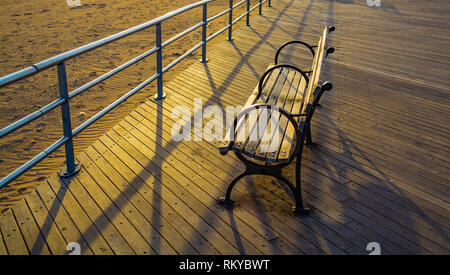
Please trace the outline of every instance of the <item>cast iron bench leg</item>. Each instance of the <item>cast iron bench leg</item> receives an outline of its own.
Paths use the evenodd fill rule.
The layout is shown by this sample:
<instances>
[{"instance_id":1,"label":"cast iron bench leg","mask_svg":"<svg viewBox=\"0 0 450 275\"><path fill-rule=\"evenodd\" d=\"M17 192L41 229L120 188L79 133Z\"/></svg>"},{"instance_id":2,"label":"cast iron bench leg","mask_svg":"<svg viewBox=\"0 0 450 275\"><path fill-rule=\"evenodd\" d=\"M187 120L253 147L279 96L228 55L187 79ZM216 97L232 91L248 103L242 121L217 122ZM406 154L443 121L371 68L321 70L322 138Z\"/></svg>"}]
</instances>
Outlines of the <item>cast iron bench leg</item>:
<instances>
[{"instance_id":1,"label":"cast iron bench leg","mask_svg":"<svg viewBox=\"0 0 450 275\"><path fill-rule=\"evenodd\" d=\"M306 134L307 134L306 137L306 145L309 146L317 146L318 144L312 141L310 126L310 124L308 124Z\"/></svg>"},{"instance_id":2,"label":"cast iron bench leg","mask_svg":"<svg viewBox=\"0 0 450 275\"><path fill-rule=\"evenodd\" d=\"M306 207L304 207L303 202L301 188L301 155L300 153L297 157L296 166L296 185L294 193L295 200L296 204L293 208L293 211L295 215L307 215L310 213L310 209Z\"/></svg>"},{"instance_id":3,"label":"cast iron bench leg","mask_svg":"<svg viewBox=\"0 0 450 275\"><path fill-rule=\"evenodd\" d=\"M247 172L242 172L244 173L239 174L229 185L226 192L226 196L225 197L221 197L217 200L219 204L230 207L233 206L234 202L235 201L231 200L231 193L234 186L238 181L247 175Z\"/></svg>"}]
</instances>

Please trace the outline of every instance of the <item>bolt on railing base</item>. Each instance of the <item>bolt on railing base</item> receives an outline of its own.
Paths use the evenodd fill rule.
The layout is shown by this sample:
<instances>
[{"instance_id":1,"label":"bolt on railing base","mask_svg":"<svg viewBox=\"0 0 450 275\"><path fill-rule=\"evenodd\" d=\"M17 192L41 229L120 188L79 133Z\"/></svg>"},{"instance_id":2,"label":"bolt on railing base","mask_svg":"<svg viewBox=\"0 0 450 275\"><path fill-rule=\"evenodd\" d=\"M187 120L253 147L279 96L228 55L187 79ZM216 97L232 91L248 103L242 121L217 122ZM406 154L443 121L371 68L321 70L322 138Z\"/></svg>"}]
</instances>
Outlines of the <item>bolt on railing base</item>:
<instances>
[{"instance_id":1,"label":"bolt on railing base","mask_svg":"<svg viewBox=\"0 0 450 275\"><path fill-rule=\"evenodd\" d=\"M155 94L154 96L154 100L163 100L166 96L165 92L164 94L163 92L162 96L159 96L159 94Z\"/></svg>"},{"instance_id":2,"label":"bolt on railing base","mask_svg":"<svg viewBox=\"0 0 450 275\"><path fill-rule=\"evenodd\" d=\"M207 57L205 60L200 59L198 60L202 63L207 63L209 60Z\"/></svg>"},{"instance_id":3,"label":"bolt on railing base","mask_svg":"<svg viewBox=\"0 0 450 275\"><path fill-rule=\"evenodd\" d=\"M75 168L73 172L69 173L67 170L67 166L66 166L58 172L58 174L60 177L61 178L69 178L75 175L79 172L81 168L81 164L80 162L76 162L75 164Z\"/></svg>"}]
</instances>

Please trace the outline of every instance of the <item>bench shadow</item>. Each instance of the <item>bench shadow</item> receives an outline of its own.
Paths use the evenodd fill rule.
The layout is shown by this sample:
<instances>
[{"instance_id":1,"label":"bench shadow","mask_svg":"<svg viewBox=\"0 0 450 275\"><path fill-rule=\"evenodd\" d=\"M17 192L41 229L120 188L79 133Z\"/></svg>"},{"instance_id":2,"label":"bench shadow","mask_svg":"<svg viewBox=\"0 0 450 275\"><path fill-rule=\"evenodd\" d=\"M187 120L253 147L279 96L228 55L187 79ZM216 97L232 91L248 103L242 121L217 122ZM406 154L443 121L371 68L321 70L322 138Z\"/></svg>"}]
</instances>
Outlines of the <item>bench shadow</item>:
<instances>
[{"instance_id":1,"label":"bench shadow","mask_svg":"<svg viewBox=\"0 0 450 275\"><path fill-rule=\"evenodd\" d=\"M393 230L392 236L382 236L381 232L376 232L371 229L366 228L370 234L366 236L361 233L370 243L372 237L380 237L380 243L389 242L385 245L387 254L409 254L413 252L424 253L423 249L416 247L421 241L418 235L417 225L414 221L415 215L419 215L431 227L431 231L436 233L444 240L449 242L449 233L444 229L414 201L408 197L404 190L395 185L395 182L354 142L346 136L345 132L341 130L331 121L326 121L334 126L329 128L334 130L339 137L339 142L342 144L343 152L338 153L332 152L330 156L329 153L323 153L327 156L317 156L312 148L307 155L317 164L324 166L317 173L322 174L332 180L331 189L335 191L332 195L336 198L343 194L353 194L348 200L344 200L340 206L343 216L352 216L355 210L354 203L361 203L362 206L368 199L363 190L366 187L358 185L362 192L349 188L345 181L349 178L352 170L346 170L330 161L331 159L343 157L356 164L350 168L378 179L378 187L381 194L373 192L373 196L382 200L390 200L391 206L382 206L385 208L395 207L392 212L397 211L396 215L403 217L400 227L411 229L413 234L407 237L401 236L398 231ZM245 181L250 188L249 192L253 201L261 210L256 213L258 218L263 221L267 220L267 214L258 200L262 198L255 199L257 189L253 179ZM333 11L333 3L350 4L354 3L354 1L330 1L327 23L334 24ZM353 249L356 247L350 247L348 253L357 253L368 254L361 246L357 249ZM385 212L381 221L377 221L382 224L384 219L396 220L396 216L392 216L390 212ZM369 167L359 163L354 153L361 157L368 163ZM290 60L297 54L292 50L285 55L286 60ZM323 199L312 195L309 201L313 204ZM331 228L343 227L341 223L336 222L336 224L326 224ZM290 190L281 183L278 187L284 189L286 194L290 194ZM400 14L393 6L384 6L393 11ZM318 113L315 119L324 120ZM301 27L295 36L299 37L301 33ZM310 177L306 185L313 184ZM405 210L399 214L397 207ZM275 46L268 43L270 47L276 50ZM375 201L375 198L371 198L374 203L380 203ZM365 225L356 219L355 222ZM389 192L389 197L383 197ZM321 220L321 218L316 216L315 219ZM282 27L278 26L278 28L284 31ZM377 171L375 175L371 170ZM413 248L408 245L413 243ZM340 171L336 174L332 171ZM352 229L358 230L357 226ZM370 204L366 207L371 208ZM388 231L391 229L384 228ZM326 79L332 81L332 79Z\"/></svg>"},{"instance_id":2,"label":"bench shadow","mask_svg":"<svg viewBox=\"0 0 450 275\"><path fill-rule=\"evenodd\" d=\"M320 107L312 124L313 139L316 132L319 139L319 144L317 148L313 148L307 153L308 162L314 163L312 167L321 167L319 168L308 168L331 179L330 187L336 199L341 194L347 195L348 199L339 204L344 215L352 216L355 212L360 211L366 215L372 211L376 212L376 216L370 216L364 217L376 223L390 234L384 234L367 225L363 221L353 218L357 223L366 228L363 232L367 233L367 238L378 237L384 245L386 254L407 254L426 253L420 246L421 239L418 232L423 230L416 227L420 225L415 222L418 216L429 226L432 232L446 242L449 243L449 233L441 227L437 221L428 213L401 188L395 184L396 180L391 178L364 149L349 137L345 130L341 129L335 120L331 116L337 112L327 113L327 99L346 87L336 87L324 97L323 111ZM332 75L336 75L334 63L327 64L328 81L334 82ZM338 151L327 149L327 140L338 142ZM360 178L355 182L358 177L353 173L365 175L374 181L372 182ZM409 229L409 234L398 233L401 228ZM393 227L385 226L384 221L394 222ZM362 206L370 212L357 209ZM374 135L373 142L378 141ZM359 229L353 225L352 230ZM372 238L367 241L378 241ZM317 128L316 123L321 126ZM310 180L312 184L315 180Z\"/></svg>"},{"instance_id":3,"label":"bench shadow","mask_svg":"<svg viewBox=\"0 0 450 275\"><path fill-rule=\"evenodd\" d=\"M402 239L396 239L401 236L395 236L399 232L392 232L393 236L382 236L397 245L407 254L413 252L409 248L408 243L420 244L421 240L417 238L419 230L415 221L417 215L430 226L432 232L437 233L446 243L450 241L448 232L442 228L439 224L424 211L422 207L412 200L404 190L396 185L394 180L388 175L350 138L330 119L319 117L330 125L329 129L333 129L338 137L343 152L325 152L328 150L321 147L320 151L328 155L325 159L314 154L310 154L312 161L319 163L325 168L323 170L332 181L337 190L342 189L345 193L355 195L361 190L361 194L366 191L363 183L359 182L353 186L357 186L356 191L352 188L348 188L348 182L342 185L343 179L351 179L352 170L356 169L358 173L366 174L374 180L376 180L376 187L380 193L371 192L372 197L368 197L364 195L349 197L352 201L370 208L377 204L384 209L392 210L380 213L374 209L380 215L384 216L383 219L389 219L397 222L400 216L402 223L397 225L406 228L413 233ZM349 160L352 164L346 165L351 171L334 164L336 160L341 158ZM352 208L353 204L342 203L342 208L345 215L347 208ZM393 206L381 205L381 201L391 202ZM362 165L357 159L361 158L368 164ZM412 249L416 253L423 253L423 251ZM366 165L375 172L374 173L366 168ZM331 172L333 171L339 171L338 175ZM381 226L384 221L377 221ZM328 156L335 160L329 161ZM394 206L397 209L389 209ZM398 208L402 209L401 214ZM414 213L414 216L409 213Z\"/></svg>"}]
</instances>

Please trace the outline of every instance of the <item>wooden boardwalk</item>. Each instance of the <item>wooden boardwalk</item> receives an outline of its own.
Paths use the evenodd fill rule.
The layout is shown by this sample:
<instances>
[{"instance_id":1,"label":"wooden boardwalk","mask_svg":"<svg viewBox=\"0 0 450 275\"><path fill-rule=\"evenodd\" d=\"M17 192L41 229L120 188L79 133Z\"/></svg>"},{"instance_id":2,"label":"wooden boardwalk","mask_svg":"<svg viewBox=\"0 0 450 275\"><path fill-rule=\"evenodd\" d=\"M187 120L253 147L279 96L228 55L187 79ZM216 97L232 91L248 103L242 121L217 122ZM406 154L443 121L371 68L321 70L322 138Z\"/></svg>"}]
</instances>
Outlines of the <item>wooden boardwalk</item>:
<instances>
[{"instance_id":1,"label":"wooden boardwalk","mask_svg":"<svg viewBox=\"0 0 450 275\"><path fill-rule=\"evenodd\" d=\"M208 64L196 63L165 85L166 99L160 104L148 100L78 156L83 165L82 171L69 182L63 182L55 175L24 199L0 216L0 254L65 254L68 242L79 242L83 254L367 254L366 247L369 242L380 242L382 254L450 254L450 200L450 139L450 72L449 1L442 0L430 2L415 0L402 1L382 0L382 7L368 7L365 0L273 0L273 8L265 8L263 16L253 16L250 27L241 27L234 33L234 42L224 41L208 51ZM182 105L193 108L193 98L202 98L204 106L217 105L221 107L243 105L280 45L291 39L300 39L315 44L325 24L337 26L329 41L337 50L328 60L323 79L333 82L334 89L324 96L313 120L312 129L313 139L321 145L305 151L302 172L306 203L314 210L310 217L296 218L290 212L292 198L284 186L270 178L260 176L248 177L236 185L233 196L237 203L232 212L216 204L216 198L223 195L227 185L244 167L233 155L221 156L214 144L205 141L176 142L171 139L171 129L176 120L171 115L173 108ZM282 58L305 67L310 66L309 51L291 48ZM295 168L291 165L283 170L293 180Z\"/></svg>"}]
</instances>

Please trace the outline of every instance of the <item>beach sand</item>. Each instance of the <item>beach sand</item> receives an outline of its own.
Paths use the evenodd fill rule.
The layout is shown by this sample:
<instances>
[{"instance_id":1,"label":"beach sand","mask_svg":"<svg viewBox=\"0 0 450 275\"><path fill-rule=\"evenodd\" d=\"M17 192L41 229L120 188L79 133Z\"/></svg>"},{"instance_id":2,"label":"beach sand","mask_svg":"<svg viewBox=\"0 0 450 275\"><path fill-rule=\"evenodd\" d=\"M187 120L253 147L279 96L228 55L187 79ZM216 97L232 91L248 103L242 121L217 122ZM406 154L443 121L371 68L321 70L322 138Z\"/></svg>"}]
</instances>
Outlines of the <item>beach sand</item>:
<instances>
[{"instance_id":1,"label":"beach sand","mask_svg":"<svg viewBox=\"0 0 450 275\"><path fill-rule=\"evenodd\" d=\"M4 0L1 6L0 51L0 75L5 75L56 55L145 22L198 0L81 0L81 7L69 7L66 0L33 1L19 0ZM66 62L69 90L74 89L155 46L155 33L153 27L119 41L70 60ZM0 178L5 176L50 145L62 136L61 113L58 108L41 118L0 140ZM70 101L73 129L77 126L155 73L155 57L151 56ZM52 68L30 78L0 89L0 127L3 127L58 98L59 94L56 73L56 68ZM62 147L34 168L0 191L0 211L5 210L46 179L47 176L62 168L64 160L64 151ZM84 149L144 101L153 96L156 91L153 83L140 92L75 138L75 154ZM201 21L202 8L198 8L162 23L163 41L193 25ZM163 49L164 66L201 41L201 29ZM199 50L164 75L164 80L168 81L201 57ZM219 0L209 5L208 17L228 8L228 0ZM227 15L208 24L208 36L226 25ZM208 43L208 48L225 39L225 33ZM243 14L246 5L242 5L234 14Z\"/></svg>"}]
</instances>

